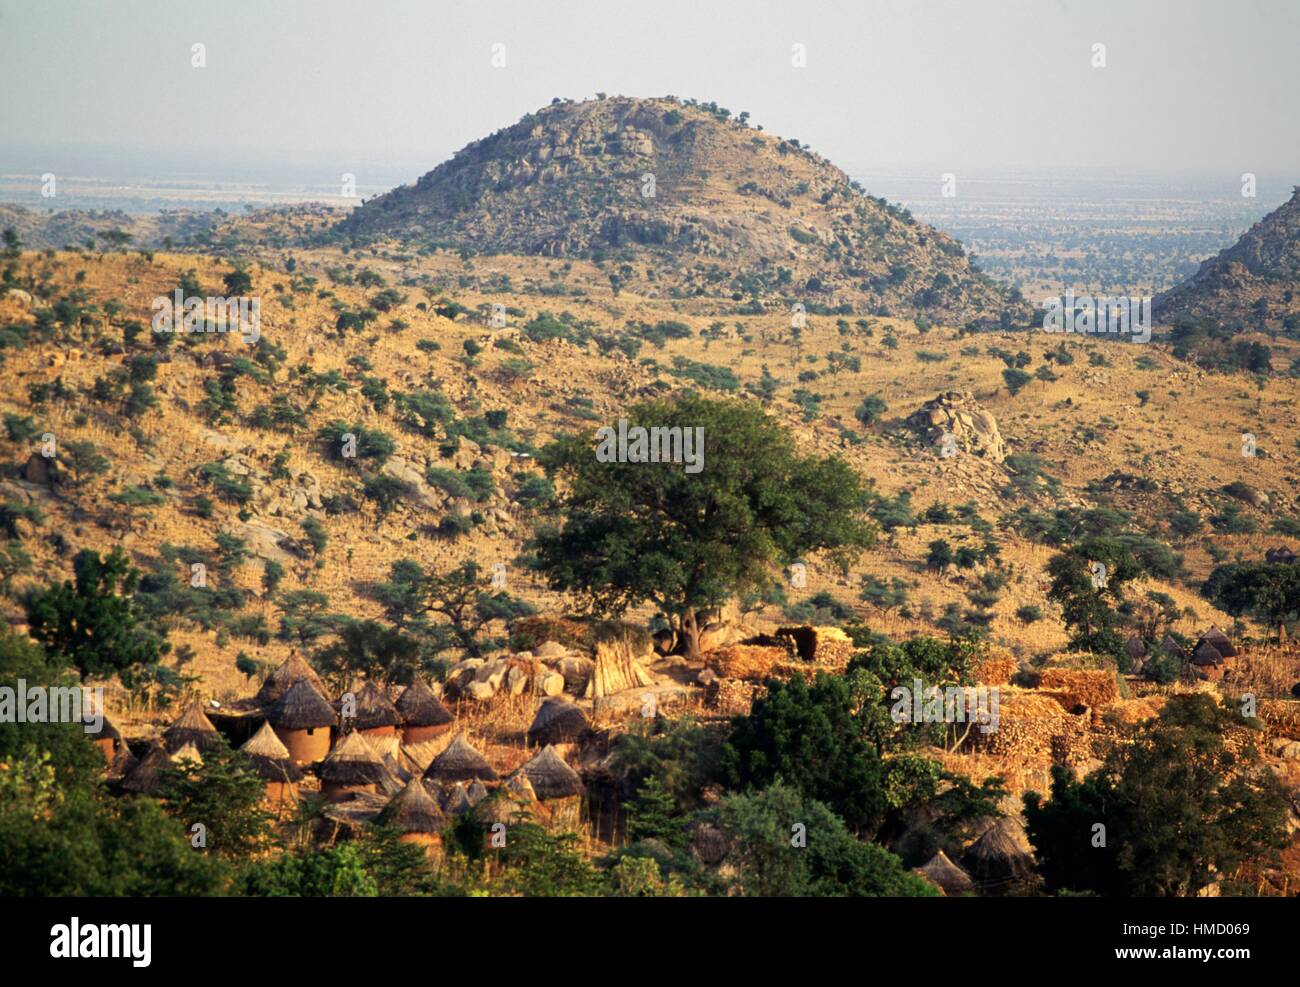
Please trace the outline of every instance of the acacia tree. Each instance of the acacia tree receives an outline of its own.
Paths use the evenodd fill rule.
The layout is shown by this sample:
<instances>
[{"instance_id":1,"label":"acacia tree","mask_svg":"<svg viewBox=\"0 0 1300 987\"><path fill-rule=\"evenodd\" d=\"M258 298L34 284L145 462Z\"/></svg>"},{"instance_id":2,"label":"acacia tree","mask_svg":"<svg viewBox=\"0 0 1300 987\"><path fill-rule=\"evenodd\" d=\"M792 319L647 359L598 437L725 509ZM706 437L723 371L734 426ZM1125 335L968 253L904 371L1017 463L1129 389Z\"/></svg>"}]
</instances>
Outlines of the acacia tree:
<instances>
[{"instance_id":1,"label":"acacia tree","mask_svg":"<svg viewBox=\"0 0 1300 987\"><path fill-rule=\"evenodd\" d=\"M1243 563L1219 566L1212 571L1203 588L1203 592L1216 606L1235 617L1249 614L1269 625L1277 628L1281 638L1286 623L1300 618L1300 566L1284 563Z\"/></svg>"},{"instance_id":2,"label":"acacia tree","mask_svg":"<svg viewBox=\"0 0 1300 987\"><path fill-rule=\"evenodd\" d=\"M841 459L799 455L789 434L757 406L693 395L638 404L627 413L628 427L703 429L703 455L699 472L687 472L682 462L599 462L592 433L569 436L548 446L540 458L549 475L562 479L565 490L558 507L564 524L540 529L535 541L540 566L552 589L577 592L593 612L614 616L643 601L654 602L675 625L690 657L698 657L701 612L721 606L730 598L770 586L774 570L822 549L843 566L874 538L874 528L863 516L867 493L858 475Z\"/></svg>"},{"instance_id":3,"label":"acacia tree","mask_svg":"<svg viewBox=\"0 0 1300 987\"><path fill-rule=\"evenodd\" d=\"M1143 574L1143 570L1124 545L1113 538L1095 537L1087 539L1055 556L1049 561L1048 572L1052 579L1048 596L1062 607L1063 621L1072 633L1071 648L1115 656L1119 661L1128 662L1123 641L1115 630L1119 620L1115 608L1124 601L1124 585Z\"/></svg>"}]
</instances>

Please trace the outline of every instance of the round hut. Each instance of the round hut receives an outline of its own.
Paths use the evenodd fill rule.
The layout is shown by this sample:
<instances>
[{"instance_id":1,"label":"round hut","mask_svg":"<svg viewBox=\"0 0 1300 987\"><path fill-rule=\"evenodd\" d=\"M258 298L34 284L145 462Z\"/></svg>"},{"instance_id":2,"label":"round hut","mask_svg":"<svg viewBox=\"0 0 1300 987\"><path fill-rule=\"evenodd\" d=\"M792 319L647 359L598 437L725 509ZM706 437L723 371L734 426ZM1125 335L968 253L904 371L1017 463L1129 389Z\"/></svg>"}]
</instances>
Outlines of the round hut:
<instances>
[{"instance_id":1,"label":"round hut","mask_svg":"<svg viewBox=\"0 0 1300 987\"><path fill-rule=\"evenodd\" d=\"M464 734L461 734L440 754L431 761L423 776L425 780L444 786L457 782L488 781L496 781L499 777L483 755L469 743Z\"/></svg>"},{"instance_id":2,"label":"round hut","mask_svg":"<svg viewBox=\"0 0 1300 987\"><path fill-rule=\"evenodd\" d=\"M587 715L578 705L563 698L555 697L546 700L541 704L527 732L527 740L530 746L538 747L557 744L575 743L589 730L590 724Z\"/></svg>"},{"instance_id":3,"label":"round hut","mask_svg":"<svg viewBox=\"0 0 1300 987\"><path fill-rule=\"evenodd\" d=\"M440 833L447 820L437 803L428 792L420 778L414 776L388 804L378 817L379 822L396 827L402 831L401 842L424 844L431 852L441 844Z\"/></svg>"},{"instance_id":4,"label":"round hut","mask_svg":"<svg viewBox=\"0 0 1300 987\"><path fill-rule=\"evenodd\" d=\"M469 800L464 782L456 782L450 788L443 799L442 807L445 814L451 816L459 816L471 810L473 807Z\"/></svg>"},{"instance_id":5,"label":"round hut","mask_svg":"<svg viewBox=\"0 0 1300 987\"><path fill-rule=\"evenodd\" d=\"M307 679L303 678L294 683L274 704L267 713L267 720L296 763L302 764L323 760L330 751L331 729L337 722L335 711L326 699Z\"/></svg>"},{"instance_id":6,"label":"round hut","mask_svg":"<svg viewBox=\"0 0 1300 987\"><path fill-rule=\"evenodd\" d=\"M401 717L394 704L387 694L372 681L367 681L361 689L354 692L354 716L350 717L353 730L374 738L396 736L401 722Z\"/></svg>"},{"instance_id":7,"label":"round hut","mask_svg":"<svg viewBox=\"0 0 1300 987\"><path fill-rule=\"evenodd\" d=\"M1238 652L1227 635L1217 627L1212 626L1202 637L1202 641L1209 643L1223 658L1232 658L1237 656Z\"/></svg>"},{"instance_id":8,"label":"round hut","mask_svg":"<svg viewBox=\"0 0 1300 987\"><path fill-rule=\"evenodd\" d=\"M401 694L394 705L402 721L402 744L415 745L442 734L451 729L454 718L426 683L418 676Z\"/></svg>"},{"instance_id":9,"label":"round hut","mask_svg":"<svg viewBox=\"0 0 1300 987\"><path fill-rule=\"evenodd\" d=\"M1011 818L1003 817L995 821L965 852L963 861L970 875L981 889L998 893L1014 893L1033 879L1035 863L1031 846L1022 826Z\"/></svg>"},{"instance_id":10,"label":"round hut","mask_svg":"<svg viewBox=\"0 0 1300 987\"><path fill-rule=\"evenodd\" d=\"M311 665L294 653L267 678L254 698L254 702L265 709L272 706L295 684L299 681L305 680L323 696L329 692Z\"/></svg>"},{"instance_id":11,"label":"round hut","mask_svg":"<svg viewBox=\"0 0 1300 987\"><path fill-rule=\"evenodd\" d=\"M294 802L297 796L296 784L302 780L303 773L294 762L289 751L276 734L269 723L264 722L256 733L240 749L250 760L256 772L263 781L267 801L276 806Z\"/></svg>"},{"instance_id":12,"label":"round hut","mask_svg":"<svg viewBox=\"0 0 1300 987\"><path fill-rule=\"evenodd\" d=\"M187 745L192 745L201 752L205 752L223 743L223 738L205 714L200 704L195 701L185 711L163 734L163 742L168 751L174 753Z\"/></svg>"},{"instance_id":13,"label":"round hut","mask_svg":"<svg viewBox=\"0 0 1300 987\"><path fill-rule=\"evenodd\" d=\"M962 868L950 860L943 850L939 850L924 866L916 868L915 872L940 889L945 896L953 896L972 895L976 893L976 886L970 875Z\"/></svg>"},{"instance_id":14,"label":"round hut","mask_svg":"<svg viewBox=\"0 0 1300 987\"><path fill-rule=\"evenodd\" d=\"M380 793L390 781L389 773L381 758L371 746L363 734L353 731L345 735L321 763L317 771L321 784L321 793L329 802L341 801L354 792Z\"/></svg>"},{"instance_id":15,"label":"round hut","mask_svg":"<svg viewBox=\"0 0 1300 987\"><path fill-rule=\"evenodd\" d=\"M584 794L584 787L580 777L556 752L552 746L547 745L517 770L527 779L540 801L571 798Z\"/></svg>"}]
</instances>

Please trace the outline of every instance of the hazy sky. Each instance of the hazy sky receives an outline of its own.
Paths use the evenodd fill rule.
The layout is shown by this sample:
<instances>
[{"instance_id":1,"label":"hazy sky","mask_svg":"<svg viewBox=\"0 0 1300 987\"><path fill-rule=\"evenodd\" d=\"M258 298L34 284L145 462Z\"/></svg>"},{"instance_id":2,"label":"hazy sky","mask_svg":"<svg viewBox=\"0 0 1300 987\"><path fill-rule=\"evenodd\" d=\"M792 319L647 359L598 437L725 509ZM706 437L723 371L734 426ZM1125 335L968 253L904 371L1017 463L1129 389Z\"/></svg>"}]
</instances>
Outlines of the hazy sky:
<instances>
[{"instance_id":1,"label":"hazy sky","mask_svg":"<svg viewBox=\"0 0 1300 987\"><path fill-rule=\"evenodd\" d=\"M1296 97L1300 90L1299 0L881 0L870 2L655 0L412 2L113 0L0 0L0 148L41 154L75 147L143 152L197 161L312 162L331 174L383 163L417 175L463 145L560 96L584 99L595 93L690 96L748 112L770 132L800 139L850 171L922 164L943 169L1103 168L1129 172L1222 171L1300 175ZM207 68L191 68L191 44L206 44ZM1106 68L1092 68L1092 45L1106 44ZM506 67L492 67L492 45L505 44ZM795 43L806 46L806 68L790 64Z\"/></svg>"}]
</instances>

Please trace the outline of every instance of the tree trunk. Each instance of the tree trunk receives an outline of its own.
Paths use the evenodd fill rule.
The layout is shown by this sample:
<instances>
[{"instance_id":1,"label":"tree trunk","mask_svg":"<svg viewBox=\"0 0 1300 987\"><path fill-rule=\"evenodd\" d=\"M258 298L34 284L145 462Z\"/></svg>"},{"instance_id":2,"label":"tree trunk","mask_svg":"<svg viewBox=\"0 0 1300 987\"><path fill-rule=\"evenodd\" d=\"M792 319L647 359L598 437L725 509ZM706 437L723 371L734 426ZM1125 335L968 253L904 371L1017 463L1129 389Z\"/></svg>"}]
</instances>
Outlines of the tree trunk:
<instances>
[{"instance_id":1,"label":"tree trunk","mask_svg":"<svg viewBox=\"0 0 1300 987\"><path fill-rule=\"evenodd\" d=\"M685 656L688 661L695 661L700 658L699 641L699 628L695 608L688 607L681 618L681 630L686 649Z\"/></svg>"}]
</instances>

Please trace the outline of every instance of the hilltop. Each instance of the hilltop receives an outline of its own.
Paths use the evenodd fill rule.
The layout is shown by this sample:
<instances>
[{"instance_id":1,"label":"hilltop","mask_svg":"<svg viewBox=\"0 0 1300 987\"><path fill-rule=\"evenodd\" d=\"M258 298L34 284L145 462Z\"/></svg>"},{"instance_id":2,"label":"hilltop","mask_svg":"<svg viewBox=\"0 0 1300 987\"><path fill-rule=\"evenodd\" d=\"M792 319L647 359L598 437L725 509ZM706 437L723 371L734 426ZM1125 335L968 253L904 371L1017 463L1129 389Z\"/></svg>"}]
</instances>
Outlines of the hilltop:
<instances>
[{"instance_id":1,"label":"hilltop","mask_svg":"<svg viewBox=\"0 0 1300 987\"><path fill-rule=\"evenodd\" d=\"M1154 313L1157 320L1168 325L1185 318L1208 318L1228 329L1271 331L1300 329L1300 186L1296 187L1291 199L1258 222L1233 245L1202 263L1196 275L1155 299Z\"/></svg>"},{"instance_id":2,"label":"hilltop","mask_svg":"<svg viewBox=\"0 0 1300 987\"><path fill-rule=\"evenodd\" d=\"M335 236L358 245L389 240L425 248L591 260L606 264L611 285L647 293L802 301L808 310L851 303L860 310L949 321L996 317L1012 303L1005 290L975 271L959 242L862 190L839 169L795 139L772 136L719 108L670 98L638 99L617 97L578 102L558 100L482 140L471 143L417 181L366 202L336 226Z\"/></svg>"}]
</instances>

